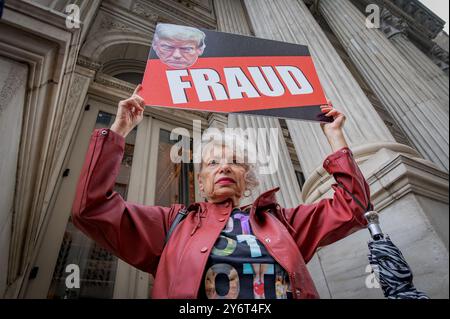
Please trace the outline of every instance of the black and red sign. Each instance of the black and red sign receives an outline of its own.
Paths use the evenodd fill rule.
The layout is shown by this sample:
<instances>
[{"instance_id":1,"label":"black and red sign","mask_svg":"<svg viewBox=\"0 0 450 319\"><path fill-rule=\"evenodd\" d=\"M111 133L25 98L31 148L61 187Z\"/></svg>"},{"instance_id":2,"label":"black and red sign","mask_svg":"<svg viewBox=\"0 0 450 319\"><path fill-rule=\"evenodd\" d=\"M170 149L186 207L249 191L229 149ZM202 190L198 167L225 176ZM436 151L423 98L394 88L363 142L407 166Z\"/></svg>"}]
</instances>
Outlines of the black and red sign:
<instances>
[{"instance_id":1,"label":"black and red sign","mask_svg":"<svg viewBox=\"0 0 450 319\"><path fill-rule=\"evenodd\" d=\"M214 112L240 113L319 121L330 121L320 112L320 105L326 104L326 99L307 46L305 46L220 32L166 24L159 24L156 31L143 80L143 89L140 93L147 105Z\"/></svg>"}]
</instances>

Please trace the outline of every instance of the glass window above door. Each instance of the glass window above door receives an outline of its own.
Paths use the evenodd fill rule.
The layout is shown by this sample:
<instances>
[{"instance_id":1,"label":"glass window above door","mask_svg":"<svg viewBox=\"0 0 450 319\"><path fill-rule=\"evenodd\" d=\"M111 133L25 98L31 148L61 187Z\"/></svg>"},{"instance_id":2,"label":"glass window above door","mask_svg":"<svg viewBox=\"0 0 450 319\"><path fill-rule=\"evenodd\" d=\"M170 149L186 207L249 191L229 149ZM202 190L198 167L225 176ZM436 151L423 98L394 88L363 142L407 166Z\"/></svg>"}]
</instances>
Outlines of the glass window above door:
<instances>
[{"instance_id":1,"label":"glass window above door","mask_svg":"<svg viewBox=\"0 0 450 319\"><path fill-rule=\"evenodd\" d=\"M158 156L157 165L156 188L155 205L164 206L169 206L175 203L181 203L187 206L191 203L195 202L194 168L192 162L192 150L190 154L191 163L173 163L170 158L170 154L171 148L179 141L175 140L170 140L170 131L162 129L160 129L159 134ZM192 139L191 141L191 151L192 149Z\"/></svg>"}]
</instances>

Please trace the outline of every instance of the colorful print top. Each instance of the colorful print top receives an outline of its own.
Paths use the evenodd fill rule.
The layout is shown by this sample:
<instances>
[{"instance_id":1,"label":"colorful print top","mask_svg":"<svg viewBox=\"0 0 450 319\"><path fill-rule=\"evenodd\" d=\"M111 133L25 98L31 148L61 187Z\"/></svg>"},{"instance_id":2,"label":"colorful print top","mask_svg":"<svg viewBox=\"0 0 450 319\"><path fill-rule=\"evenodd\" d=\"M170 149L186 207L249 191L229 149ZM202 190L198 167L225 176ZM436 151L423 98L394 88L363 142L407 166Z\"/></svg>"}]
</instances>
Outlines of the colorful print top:
<instances>
[{"instance_id":1,"label":"colorful print top","mask_svg":"<svg viewBox=\"0 0 450 319\"><path fill-rule=\"evenodd\" d=\"M253 235L249 219L249 214L236 208L232 213L225 227L222 231L214 246L208 259L198 298L218 299L292 299L288 276L284 269L280 266L268 252L263 244Z\"/></svg>"}]
</instances>

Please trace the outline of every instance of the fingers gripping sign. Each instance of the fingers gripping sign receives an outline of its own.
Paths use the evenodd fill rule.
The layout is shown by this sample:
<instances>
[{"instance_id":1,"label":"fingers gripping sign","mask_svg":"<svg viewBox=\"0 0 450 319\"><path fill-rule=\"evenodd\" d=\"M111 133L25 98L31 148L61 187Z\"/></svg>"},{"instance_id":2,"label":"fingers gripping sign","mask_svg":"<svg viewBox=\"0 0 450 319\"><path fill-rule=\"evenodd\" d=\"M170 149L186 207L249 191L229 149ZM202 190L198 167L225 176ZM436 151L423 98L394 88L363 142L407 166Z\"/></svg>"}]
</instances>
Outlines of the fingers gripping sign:
<instances>
[{"instance_id":1,"label":"fingers gripping sign","mask_svg":"<svg viewBox=\"0 0 450 319\"><path fill-rule=\"evenodd\" d=\"M344 134L343 129L344 124L346 120L346 116L342 113L333 107L332 101L327 100L327 104L321 106L321 111L325 118L332 118L332 122L328 123L321 123L321 127L333 151L336 151L344 147L348 147Z\"/></svg>"},{"instance_id":2,"label":"fingers gripping sign","mask_svg":"<svg viewBox=\"0 0 450 319\"><path fill-rule=\"evenodd\" d=\"M326 101L329 102L325 105L322 105L321 108L322 113L327 117L331 117L334 121L330 123L321 123L321 126L325 133L328 131L337 130L339 130L343 128L346 119L345 115L333 107L333 103L329 100Z\"/></svg>"}]
</instances>

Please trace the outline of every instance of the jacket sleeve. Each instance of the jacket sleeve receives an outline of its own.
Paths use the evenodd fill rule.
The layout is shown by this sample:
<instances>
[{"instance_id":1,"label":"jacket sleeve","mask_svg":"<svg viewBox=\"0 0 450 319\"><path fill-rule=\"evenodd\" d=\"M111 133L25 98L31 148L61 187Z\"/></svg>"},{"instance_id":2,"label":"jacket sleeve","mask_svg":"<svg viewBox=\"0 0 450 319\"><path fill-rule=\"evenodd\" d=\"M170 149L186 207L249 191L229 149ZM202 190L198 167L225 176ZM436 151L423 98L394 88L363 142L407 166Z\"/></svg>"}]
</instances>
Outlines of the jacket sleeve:
<instances>
[{"instance_id":1,"label":"jacket sleeve","mask_svg":"<svg viewBox=\"0 0 450 319\"><path fill-rule=\"evenodd\" d=\"M333 198L322 199L316 203L301 205L295 208L282 210L288 222L295 230L293 236L306 262L310 260L318 247L324 246L333 243L366 226L367 222L364 217L365 210L341 187L336 183L331 186L334 191ZM346 147L333 153L326 158L323 164L324 169L330 174L332 174L335 180L343 185L365 207L369 207L370 195L370 189L364 177L354 159L351 150Z\"/></svg>"},{"instance_id":2,"label":"jacket sleeve","mask_svg":"<svg viewBox=\"0 0 450 319\"><path fill-rule=\"evenodd\" d=\"M125 138L107 129L98 129L93 132L89 147L78 183L74 202L72 208L72 221L82 232L123 260L141 270L154 274L156 270L160 256L163 250L165 238L169 223L176 209L175 205L169 208L153 206L145 206L126 202L118 193L113 190L124 152Z\"/></svg>"}]
</instances>

